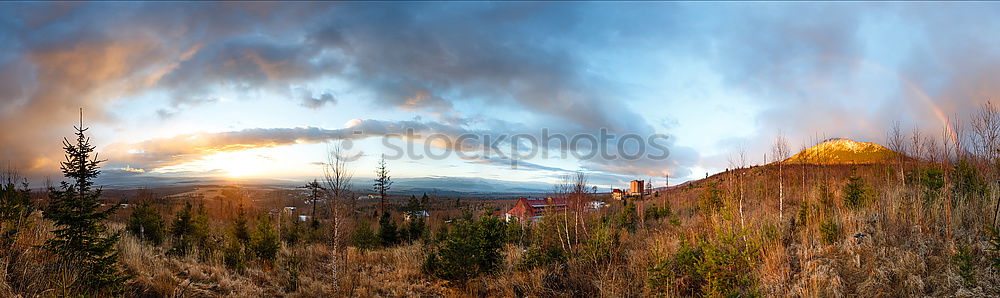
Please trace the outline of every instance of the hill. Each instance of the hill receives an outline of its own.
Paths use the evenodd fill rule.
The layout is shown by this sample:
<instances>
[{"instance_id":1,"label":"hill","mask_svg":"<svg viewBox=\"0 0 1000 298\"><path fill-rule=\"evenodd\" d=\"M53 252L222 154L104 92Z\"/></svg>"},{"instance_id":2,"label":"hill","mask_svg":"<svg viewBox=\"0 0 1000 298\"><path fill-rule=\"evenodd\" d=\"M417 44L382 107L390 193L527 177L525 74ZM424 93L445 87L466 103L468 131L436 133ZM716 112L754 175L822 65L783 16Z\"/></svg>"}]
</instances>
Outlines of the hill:
<instances>
[{"instance_id":1,"label":"hill","mask_svg":"<svg viewBox=\"0 0 1000 298\"><path fill-rule=\"evenodd\" d=\"M829 164L869 164L890 161L901 155L881 145L871 142L860 142L848 139L840 138L834 138L822 142L812 147L806 149L783 161L785 163Z\"/></svg>"}]
</instances>

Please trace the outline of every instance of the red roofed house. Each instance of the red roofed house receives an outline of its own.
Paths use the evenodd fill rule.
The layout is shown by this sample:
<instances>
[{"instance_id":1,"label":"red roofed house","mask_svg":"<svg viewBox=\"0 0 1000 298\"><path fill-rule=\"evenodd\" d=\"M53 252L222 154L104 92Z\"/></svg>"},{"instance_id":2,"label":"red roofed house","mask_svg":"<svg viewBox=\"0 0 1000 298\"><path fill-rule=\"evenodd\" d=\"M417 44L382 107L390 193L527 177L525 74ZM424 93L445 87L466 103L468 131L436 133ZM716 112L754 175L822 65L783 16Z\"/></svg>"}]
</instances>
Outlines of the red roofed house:
<instances>
[{"instance_id":1,"label":"red roofed house","mask_svg":"<svg viewBox=\"0 0 1000 298\"><path fill-rule=\"evenodd\" d=\"M524 220L528 221L542 217L545 212L562 211L568 210L567 198L551 198L537 199L529 198L519 198L514 207L505 213L505 220L509 221L513 219Z\"/></svg>"},{"instance_id":2,"label":"red roofed house","mask_svg":"<svg viewBox=\"0 0 1000 298\"><path fill-rule=\"evenodd\" d=\"M628 197L627 196L626 192L620 189L613 189L612 192L612 198L618 200L620 200L626 197Z\"/></svg>"}]
</instances>

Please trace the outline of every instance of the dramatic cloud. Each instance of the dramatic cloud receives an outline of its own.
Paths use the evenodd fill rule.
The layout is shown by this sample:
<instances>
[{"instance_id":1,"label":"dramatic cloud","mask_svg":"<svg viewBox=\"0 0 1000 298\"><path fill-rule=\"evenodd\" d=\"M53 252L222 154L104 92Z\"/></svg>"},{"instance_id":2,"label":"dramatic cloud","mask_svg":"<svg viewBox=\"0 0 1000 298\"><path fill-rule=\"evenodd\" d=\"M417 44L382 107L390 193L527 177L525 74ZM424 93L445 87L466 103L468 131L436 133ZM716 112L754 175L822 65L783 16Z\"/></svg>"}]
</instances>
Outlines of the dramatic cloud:
<instances>
[{"instance_id":1,"label":"dramatic cloud","mask_svg":"<svg viewBox=\"0 0 1000 298\"><path fill-rule=\"evenodd\" d=\"M816 134L880 141L892 119L933 131L949 115L965 116L978 104L1000 93L992 80L1000 74L1000 55L997 51L1000 7L991 3L753 3L297 3L293 4L251 3L7 3L0 6L0 125L9 129L0 135L0 157L35 175L57 173L61 136L68 136L82 106L86 123L131 125L118 115L144 114L170 127L190 112L207 117L243 113L255 104L269 104L267 114L249 114L219 133L194 133L190 128L147 136L140 142L112 139L102 150L130 175L197 160L216 153L340 140L406 134L409 129L422 134L493 136L523 134L540 137L542 129L564 135L598 135L602 129L617 136L664 134L668 159L583 158L573 168L548 166L541 160L519 160L523 168L557 174L582 168L609 180L638 176L696 178L695 168L717 170L726 166L720 157L739 143L749 146L751 157L763 152L780 129L795 143L806 143ZM728 110L668 127L663 122L707 106L720 106ZM460 145L432 141L433 146L465 152L481 152L488 146L481 139ZM613 156L638 151L638 144L601 141ZM326 119L364 118L339 129L324 129ZM458 162L509 166L509 161L488 156ZM554 152L579 151L573 144L544 144L540 149ZM704 135L664 130L703 128L719 135ZM245 106L216 107L229 100ZM732 117L737 113L750 113L748 118Z\"/></svg>"}]
</instances>

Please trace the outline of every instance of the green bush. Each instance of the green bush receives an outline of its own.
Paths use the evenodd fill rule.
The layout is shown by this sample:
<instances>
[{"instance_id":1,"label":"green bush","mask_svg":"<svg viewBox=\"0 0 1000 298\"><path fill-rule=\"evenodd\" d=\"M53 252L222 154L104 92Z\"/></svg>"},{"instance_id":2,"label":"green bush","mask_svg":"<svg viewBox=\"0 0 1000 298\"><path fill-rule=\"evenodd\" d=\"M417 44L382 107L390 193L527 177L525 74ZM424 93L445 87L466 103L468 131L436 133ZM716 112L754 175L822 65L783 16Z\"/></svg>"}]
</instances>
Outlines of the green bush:
<instances>
[{"instance_id":1,"label":"green bush","mask_svg":"<svg viewBox=\"0 0 1000 298\"><path fill-rule=\"evenodd\" d=\"M232 228L232 234L235 240L239 242L240 244L245 246L250 244L251 238L250 232L249 228L245 210L241 204L237 211Z\"/></svg>"},{"instance_id":2,"label":"green bush","mask_svg":"<svg viewBox=\"0 0 1000 298\"><path fill-rule=\"evenodd\" d=\"M159 211L146 202L143 202L138 205L130 216L127 225L127 230L132 234L144 242L147 241L154 245L160 245L165 237L165 225Z\"/></svg>"},{"instance_id":3,"label":"green bush","mask_svg":"<svg viewBox=\"0 0 1000 298\"><path fill-rule=\"evenodd\" d=\"M723 201L722 192L718 186L717 182L710 182L707 187L699 196L698 204L700 209L707 213L711 213L718 212L723 206Z\"/></svg>"},{"instance_id":4,"label":"green bush","mask_svg":"<svg viewBox=\"0 0 1000 298\"><path fill-rule=\"evenodd\" d=\"M34 208L31 201L30 192L27 182L23 182L20 186L15 183L15 178L11 174L10 177L5 177L4 181L0 182L0 222L9 223L16 223L21 222L33 212Z\"/></svg>"},{"instance_id":5,"label":"green bush","mask_svg":"<svg viewBox=\"0 0 1000 298\"><path fill-rule=\"evenodd\" d=\"M525 251L519 263L514 267L518 270L528 270L552 264L561 263L566 262L567 258L566 254L560 247L552 246L540 247L536 246L532 246Z\"/></svg>"},{"instance_id":6,"label":"green bush","mask_svg":"<svg viewBox=\"0 0 1000 298\"><path fill-rule=\"evenodd\" d=\"M17 234L24 226L28 217L34 210L30 197L30 190L26 182L19 187L15 182L15 177L10 174L0 186L0 250L8 248L12 245L15 240Z\"/></svg>"},{"instance_id":7,"label":"green bush","mask_svg":"<svg viewBox=\"0 0 1000 298\"><path fill-rule=\"evenodd\" d=\"M659 207L654 203L645 210L644 215L645 220L650 221L654 221L658 220L662 218L669 218L673 215L671 209L669 205Z\"/></svg>"},{"instance_id":8,"label":"green bush","mask_svg":"<svg viewBox=\"0 0 1000 298\"><path fill-rule=\"evenodd\" d=\"M925 194L925 198L928 202L936 200L940 191L944 185L943 171L939 168L935 167L930 167L921 171L920 180L920 184L923 186Z\"/></svg>"},{"instance_id":9,"label":"green bush","mask_svg":"<svg viewBox=\"0 0 1000 298\"><path fill-rule=\"evenodd\" d=\"M852 209L858 209L866 204L870 196L871 190L862 178L852 173L852 175L848 177L848 181L843 190L844 194L844 201L846 206Z\"/></svg>"},{"instance_id":10,"label":"green bush","mask_svg":"<svg viewBox=\"0 0 1000 298\"><path fill-rule=\"evenodd\" d=\"M993 227L988 227L987 232L989 243L988 248L992 251L993 255L990 259L990 263L994 270L1000 271L1000 229Z\"/></svg>"},{"instance_id":11,"label":"green bush","mask_svg":"<svg viewBox=\"0 0 1000 298\"><path fill-rule=\"evenodd\" d=\"M208 253L210 249L208 240L209 236L208 216L203 206L200 203L196 211L190 202L185 202L184 206L176 215L171 228L171 234L174 238L174 246L170 251L171 254L187 255L195 248L202 248L204 253Z\"/></svg>"},{"instance_id":12,"label":"green bush","mask_svg":"<svg viewBox=\"0 0 1000 298\"><path fill-rule=\"evenodd\" d=\"M821 239L824 244L832 244L837 242L842 236L842 232L839 226L832 218L828 218L820 224Z\"/></svg>"},{"instance_id":13,"label":"green bush","mask_svg":"<svg viewBox=\"0 0 1000 298\"><path fill-rule=\"evenodd\" d=\"M975 282L975 275L974 266L975 258L972 253L971 249L968 244L963 243L958 245L956 253L953 257L953 261L959 274L963 279L967 286L972 286Z\"/></svg>"},{"instance_id":14,"label":"green bush","mask_svg":"<svg viewBox=\"0 0 1000 298\"><path fill-rule=\"evenodd\" d=\"M809 214L809 210L810 206L808 202L803 202L799 207L797 214L793 219L792 226L799 227L806 226Z\"/></svg>"},{"instance_id":15,"label":"green bush","mask_svg":"<svg viewBox=\"0 0 1000 298\"><path fill-rule=\"evenodd\" d=\"M404 235L405 240L411 243L418 240L423 238L427 234L426 229L426 224L424 218L421 216L411 216L411 219L407 222L402 234Z\"/></svg>"},{"instance_id":16,"label":"green bush","mask_svg":"<svg viewBox=\"0 0 1000 298\"><path fill-rule=\"evenodd\" d=\"M961 198L984 197L988 190L988 186L984 179L980 174L977 168L971 163L964 159L963 159L956 163L952 172L953 191Z\"/></svg>"},{"instance_id":17,"label":"green bush","mask_svg":"<svg viewBox=\"0 0 1000 298\"><path fill-rule=\"evenodd\" d=\"M282 225L281 228L282 232L281 233L282 239L286 244L290 245L294 245L298 243L303 240L304 234L305 232L300 220L299 220L293 216L285 217L287 223Z\"/></svg>"},{"instance_id":18,"label":"green bush","mask_svg":"<svg viewBox=\"0 0 1000 298\"><path fill-rule=\"evenodd\" d=\"M625 201L624 206L619 216L619 226L631 232L635 232L637 227L638 217L634 201L631 203Z\"/></svg>"},{"instance_id":19,"label":"green bush","mask_svg":"<svg viewBox=\"0 0 1000 298\"><path fill-rule=\"evenodd\" d=\"M648 283L654 292L679 296L698 296L717 297L756 296L756 287L753 269L759 257L759 248L747 242L742 241L740 236L735 233L726 233L711 241L700 239L693 245L683 240L673 256L655 264L649 269L650 277Z\"/></svg>"},{"instance_id":20,"label":"green bush","mask_svg":"<svg viewBox=\"0 0 1000 298\"><path fill-rule=\"evenodd\" d=\"M245 269L245 265L248 258L245 246L237 240L231 238L223 249L223 261L226 267L237 272L243 272Z\"/></svg>"},{"instance_id":21,"label":"green bush","mask_svg":"<svg viewBox=\"0 0 1000 298\"><path fill-rule=\"evenodd\" d=\"M521 245L525 245L525 246L530 244L531 234L532 229L531 225L525 225L520 222L521 221L514 220L507 222L506 226L505 239L510 243Z\"/></svg>"},{"instance_id":22,"label":"green bush","mask_svg":"<svg viewBox=\"0 0 1000 298\"><path fill-rule=\"evenodd\" d=\"M353 246L359 249L366 250L374 249L379 245L380 241L372 229L370 224L366 222L358 222L351 234L351 242Z\"/></svg>"},{"instance_id":23,"label":"green bush","mask_svg":"<svg viewBox=\"0 0 1000 298\"><path fill-rule=\"evenodd\" d=\"M257 222L257 230L253 242L253 246L254 254L261 259L267 261L273 261L276 259L277 253L281 245L279 238L268 216L260 216Z\"/></svg>"},{"instance_id":24,"label":"green bush","mask_svg":"<svg viewBox=\"0 0 1000 298\"><path fill-rule=\"evenodd\" d=\"M390 247L400 243L400 237L398 229L396 223L392 219L389 211L385 211L380 218L379 223L378 237L380 240L380 244L384 247Z\"/></svg>"},{"instance_id":25,"label":"green bush","mask_svg":"<svg viewBox=\"0 0 1000 298\"><path fill-rule=\"evenodd\" d=\"M448 280L464 281L480 275L494 272L503 263L503 257L499 251L505 241L504 236L504 224L499 220L493 217L486 216L478 219L465 219L456 221L441 244L429 253L423 265L424 271L435 276Z\"/></svg>"},{"instance_id":26,"label":"green bush","mask_svg":"<svg viewBox=\"0 0 1000 298\"><path fill-rule=\"evenodd\" d=\"M614 229L606 224L600 224L593 229L590 237L586 239L580 253L584 261L596 265L605 264L613 260L620 260L621 256L618 249L621 244L620 230Z\"/></svg>"}]
</instances>

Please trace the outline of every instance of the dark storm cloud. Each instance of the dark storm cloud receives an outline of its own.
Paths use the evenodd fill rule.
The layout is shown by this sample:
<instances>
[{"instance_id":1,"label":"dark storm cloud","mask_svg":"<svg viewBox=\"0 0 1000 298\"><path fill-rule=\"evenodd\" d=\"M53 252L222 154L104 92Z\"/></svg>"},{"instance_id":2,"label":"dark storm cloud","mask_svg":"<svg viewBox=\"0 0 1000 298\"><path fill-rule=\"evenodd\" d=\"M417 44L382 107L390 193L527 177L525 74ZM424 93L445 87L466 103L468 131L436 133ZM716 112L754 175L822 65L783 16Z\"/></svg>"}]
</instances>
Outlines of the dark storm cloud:
<instances>
[{"instance_id":1,"label":"dark storm cloud","mask_svg":"<svg viewBox=\"0 0 1000 298\"><path fill-rule=\"evenodd\" d=\"M486 5L452 4L445 5L401 4L278 6L263 4L238 5L193 3L186 5L96 3L80 5L5 5L11 20L4 28L15 36L2 57L10 57L3 70L0 94L5 95L4 112L23 116L4 118L12 123L28 119L43 119L30 124L24 133L40 140L54 139L71 119L76 107L87 107L89 120L106 121L104 107L121 97L157 89L166 90L171 98L170 106L159 108L156 114L165 119L203 103L219 100L213 91L221 87L247 94L262 88L295 99L293 87L316 79L333 77L369 90L378 104L416 112L430 113L445 124L464 124L478 115L463 115L453 107L457 102L503 106L537 115L540 120L530 126L561 127L576 131L604 128L620 132L652 133L652 129L642 118L618 104L614 88L605 77L585 71L589 66L561 35L576 29L582 21L576 15L576 7L565 5ZM29 167L53 170L55 150L39 151L32 141L22 146L13 145L4 151L4 159L39 160ZM298 103L312 109L334 101L332 95L321 94L314 98L311 92ZM59 86L64 91L25 90L32 86ZM29 57L39 57L28 63L17 62ZM45 62L54 60L61 63L46 66ZM113 7L117 14L104 13ZM16 144L13 137L4 144ZM55 114L46 113L57 105Z\"/></svg>"},{"instance_id":2,"label":"dark storm cloud","mask_svg":"<svg viewBox=\"0 0 1000 298\"><path fill-rule=\"evenodd\" d=\"M123 97L141 93L153 89L164 75L175 71L179 62L194 54L198 45L209 43L236 34L245 34L276 20L285 21L305 7L262 13L259 5L236 6L198 3L179 5L124 3L0 3L0 83L0 126L17 128L0 135L0 159L12 161L31 175L52 174L57 171L61 136L70 135L71 124L78 122L78 108L84 107L87 123L114 121L106 108ZM264 62L278 49L271 52L252 51ZM193 85L173 86L182 91L197 90Z\"/></svg>"}]
</instances>

